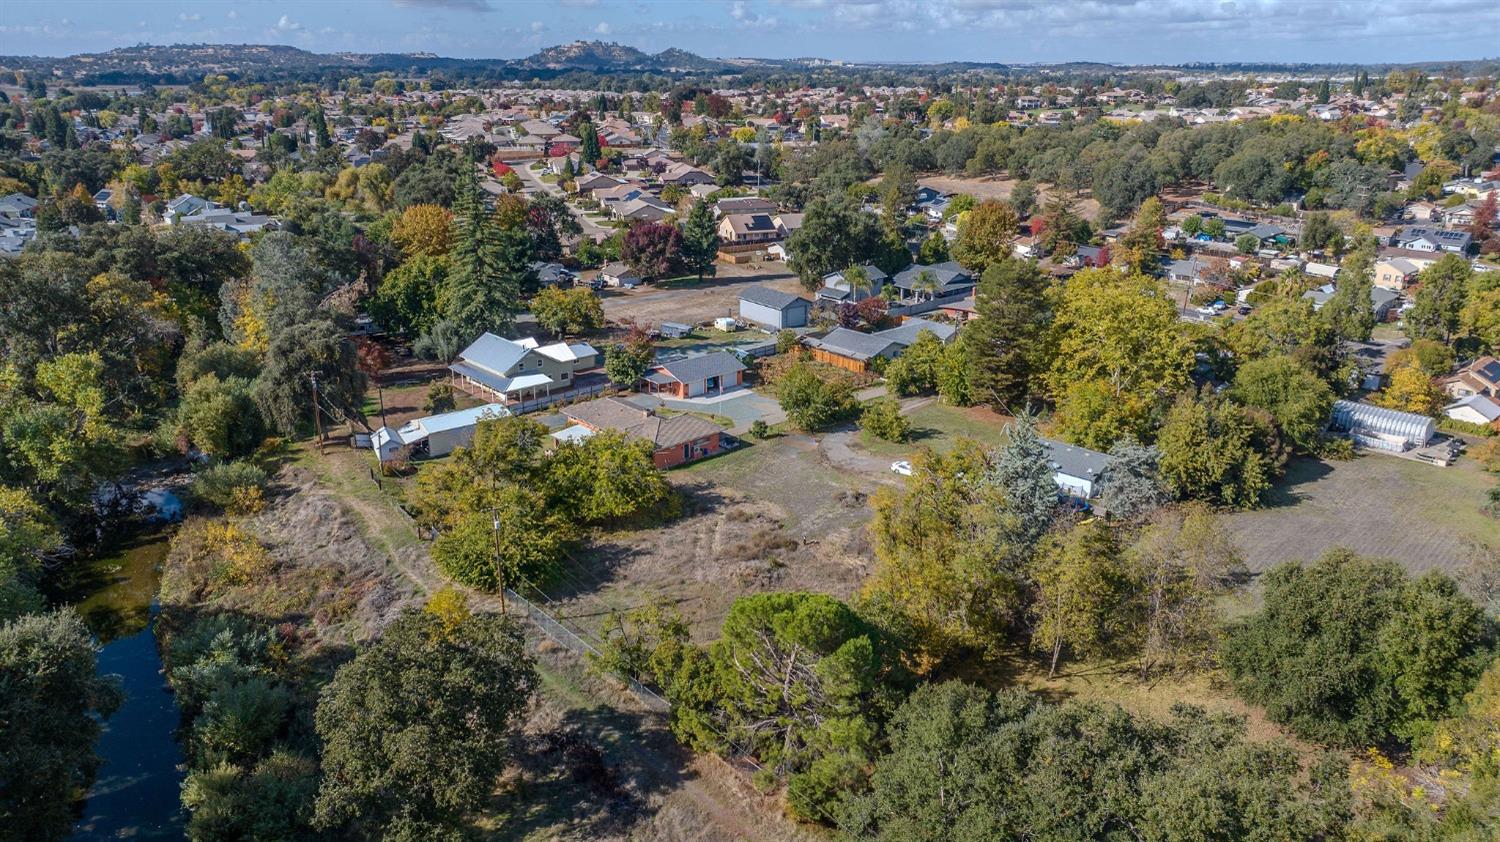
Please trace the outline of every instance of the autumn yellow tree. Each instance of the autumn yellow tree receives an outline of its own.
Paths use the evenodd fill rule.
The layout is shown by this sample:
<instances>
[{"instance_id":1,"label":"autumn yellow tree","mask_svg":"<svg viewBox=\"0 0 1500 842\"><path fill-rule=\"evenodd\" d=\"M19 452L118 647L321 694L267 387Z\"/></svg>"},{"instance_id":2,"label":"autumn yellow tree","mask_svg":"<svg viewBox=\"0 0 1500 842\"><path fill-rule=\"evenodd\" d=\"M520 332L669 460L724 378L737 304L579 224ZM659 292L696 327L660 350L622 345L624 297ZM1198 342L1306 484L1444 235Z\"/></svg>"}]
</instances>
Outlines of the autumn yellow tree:
<instances>
[{"instance_id":1,"label":"autumn yellow tree","mask_svg":"<svg viewBox=\"0 0 1500 842\"><path fill-rule=\"evenodd\" d=\"M408 258L420 255L435 256L447 255L451 247L453 236L453 215L448 209L432 204L417 204L406 209L393 225L391 233L392 239L401 249L404 256Z\"/></svg>"},{"instance_id":2,"label":"autumn yellow tree","mask_svg":"<svg viewBox=\"0 0 1500 842\"><path fill-rule=\"evenodd\" d=\"M1396 366L1389 374L1389 385L1374 398L1377 404L1394 409L1427 415L1434 415L1442 405L1442 395L1434 381L1413 356Z\"/></svg>"}]
</instances>

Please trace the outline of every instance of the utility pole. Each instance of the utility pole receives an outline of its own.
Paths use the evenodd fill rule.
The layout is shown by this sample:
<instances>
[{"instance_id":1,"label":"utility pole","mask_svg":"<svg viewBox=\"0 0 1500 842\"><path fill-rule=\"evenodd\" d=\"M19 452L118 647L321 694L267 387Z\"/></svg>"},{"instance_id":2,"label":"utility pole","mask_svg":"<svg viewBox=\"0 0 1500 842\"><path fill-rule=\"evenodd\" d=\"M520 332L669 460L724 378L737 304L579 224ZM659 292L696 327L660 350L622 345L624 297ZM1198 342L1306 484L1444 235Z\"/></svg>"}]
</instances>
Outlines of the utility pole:
<instances>
[{"instance_id":1,"label":"utility pole","mask_svg":"<svg viewBox=\"0 0 1500 842\"><path fill-rule=\"evenodd\" d=\"M502 613L507 613L505 591L506 587L503 564L501 559L499 537L500 520L496 509L492 509L492 530L494 543L495 565L501 603Z\"/></svg>"},{"instance_id":2,"label":"utility pole","mask_svg":"<svg viewBox=\"0 0 1500 842\"><path fill-rule=\"evenodd\" d=\"M377 389L379 398L380 416L381 414L382 427L387 426L385 409L383 399L383 386L377 385Z\"/></svg>"},{"instance_id":3,"label":"utility pole","mask_svg":"<svg viewBox=\"0 0 1500 842\"><path fill-rule=\"evenodd\" d=\"M318 404L318 384L316 371L310 374L312 393L313 412L318 443L318 448L321 456L324 452L324 443L322 426L321 421L321 415Z\"/></svg>"}]
</instances>

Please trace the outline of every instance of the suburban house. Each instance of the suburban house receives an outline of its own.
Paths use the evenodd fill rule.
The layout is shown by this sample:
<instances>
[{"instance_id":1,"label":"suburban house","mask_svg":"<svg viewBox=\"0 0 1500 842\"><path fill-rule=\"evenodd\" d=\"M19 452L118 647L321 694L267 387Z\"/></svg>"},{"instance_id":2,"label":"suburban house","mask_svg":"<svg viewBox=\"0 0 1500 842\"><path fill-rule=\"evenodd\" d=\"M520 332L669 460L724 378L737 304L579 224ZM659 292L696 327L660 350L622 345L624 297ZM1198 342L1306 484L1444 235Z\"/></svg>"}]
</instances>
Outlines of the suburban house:
<instances>
[{"instance_id":1,"label":"suburban house","mask_svg":"<svg viewBox=\"0 0 1500 842\"><path fill-rule=\"evenodd\" d=\"M633 288L643 283L643 278L626 264L622 262L611 262L602 267L598 276L607 286L614 287Z\"/></svg>"},{"instance_id":2,"label":"suburban house","mask_svg":"<svg viewBox=\"0 0 1500 842\"><path fill-rule=\"evenodd\" d=\"M1375 263L1373 273L1373 282L1375 286L1391 290L1402 291L1416 281L1422 267L1415 262L1406 258L1396 257L1379 260Z\"/></svg>"},{"instance_id":3,"label":"suburban house","mask_svg":"<svg viewBox=\"0 0 1500 842\"><path fill-rule=\"evenodd\" d=\"M591 193L595 191L612 189L622 186L625 182L607 174L596 172L592 172L575 178L575 184L576 192L580 194Z\"/></svg>"},{"instance_id":4,"label":"suburban house","mask_svg":"<svg viewBox=\"0 0 1500 842\"><path fill-rule=\"evenodd\" d=\"M746 366L730 351L718 351L657 364L643 378L645 391L654 394L665 394L679 398L698 397L723 393L741 387Z\"/></svg>"},{"instance_id":5,"label":"suburban house","mask_svg":"<svg viewBox=\"0 0 1500 842\"><path fill-rule=\"evenodd\" d=\"M768 213L734 213L723 216L719 221L718 230L721 240L727 244L738 245L770 242L781 238L781 232L772 215Z\"/></svg>"},{"instance_id":6,"label":"suburban house","mask_svg":"<svg viewBox=\"0 0 1500 842\"><path fill-rule=\"evenodd\" d=\"M664 185L676 185L685 187L694 185L715 183L715 177L702 170L687 164L678 162L670 165L662 172L660 179Z\"/></svg>"},{"instance_id":7,"label":"suburban house","mask_svg":"<svg viewBox=\"0 0 1500 842\"><path fill-rule=\"evenodd\" d=\"M533 261L530 265L531 270L537 278L540 285L544 287L555 286L570 284L575 280L575 275L558 262Z\"/></svg>"},{"instance_id":8,"label":"suburban house","mask_svg":"<svg viewBox=\"0 0 1500 842\"><path fill-rule=\"evenodd\" d=\"M467 445L472 441L478 422L485 419L507 417L512 413L501 403L491 403L482 406L413 419L396 430L386 425L377 429L371 438L371 445L380 462L388 462L398 457L406 448L414 456L438 457L449 454L456 448Z\"/></svg>"},{"instance_id":9,"label":"suburban house","mask_svg":"<svg viewBox=\"0 0 1500 842\"><path fill-rule=\"evenodd\" d=\"M782 238L788 237L802 227L804 216L802 213L780 213L773 217Z\"/></svg>"},{"instance_id":10,"label":"suburban house","mask_svg":"<svg viewBox=\"0 0 1500 842\"><path fill-rule=\"evenodd\" d=\"M13 218L32 218L39 203L37 199L18 192L0 198L0 217Z\"/></svg>"},{"instance_id":11,"label":"suburban house","mask_svg":"<svg viewBox=\"0 0 1500 842\"><path fill-rule=\"evenodd\" d=\"M895 275L891 281L898 291L898 298L902 301L921 301L965 296L975 289L976 282L970 273L954 260L938 264L926 265L913 264Z\"/></svg>"},{"instance_id":12,"label":"suburban house","mask_svg":"<svg viewBox=\"0 0 1500 842\"><path fill-rule=\"evenodd\" d=\"M653 196L643 194L634 198L614 204L611 209L612 216L617 219L632 222L636 221L659 222L676 211L673 206Z\"/></svg>"},{"instance_id":13,"label":"suburban house","mask_svg":"<svg viewBox=\"0 0 1500 842\"><path fill-rule=\"evenodd\" d=\"M1393 239L1393 245L1399 248L1425 252L1445 251L1462 254L1468 249L1472 239L1471 235L1465 231L1413 226L1405 229Z\"/></svg>"},{"instance_id":14,"label":"suburban house","mask_svg":"<svg viewBox=\"0 0 1500 842\"><path fill-rule=\"evenodd\" d=\"M864 272L870 283L869 289L853 290L845 276L846 269L823 276L823 284L816 294L817 300L841 303L847 301L852 303L879 294L889 276L873 264L865 264L860 267Z\"/></svg>"},{"instance_id":15,"label":"suburban house","mask_svg":"<svg viewBox=\"0 0 1500 842\"><path fill-rule=\"evenodd\" d=\"M1099 482L1103 474L1108 458L1107 454L1057 441L1043 438L1041 442L1047 452L1047 458L1055 480L1061 492L1073 497L1086 500L1096 496Z\"/></svg>"},{"instance_id":16,"label":"suburban house","mask_svg":"<svg viewBox=\"0 0 1500 842\"><path fill-rule=\"evenodd\" d=\"M1401 300L1400 294L1391 289L1374 285L1371 289L1371 307L1377 321L1386 321ZM1312 301L1314 310L1320 310L1335 294L1336 284L1330 283L1304 293L1302 297Z\"/></svg>"},{"instance_id":17,"label":"suburban house","mask_svg":"<svg viewBox=\"0 0 1500 842\"><path fill-rule=\"evenodd\" d=\"M1449 418L1457 421L1484 426L1495 426L1500 429L1500 403L1484 395L1473 394L1449 404L1443 409L1445 415Z\"/></svg>"},{"instance_id":18,"label":"suburban house","mask_svg":"<svg viewBox=\"0 0 1500 842\"><path fill-rule=\"evenodd\" d=\"M1492 398L1500 398L1500 361L1492 356L1482 356L1461 368L1443 383L1443 390L1453 398L1463 398L1472 395L1481 395Z\"/></svg>"},{"instance_id":19,"label":"suburban house","mask_svg":"<svg viewBox=\"0 0 1500 842\"><path fill-rule=\"evenodd\" d=\"M554 391L565 392L572 389L577 374L598 367L600 354L589 344L558 342L542 346L532 337L513 341L486 332L461 353L450 367L453 386L478 397L492 399L504 403L529 401L550 397Z\"/></svg>"},{"instance_id":20,"label":"suburban house","mask_svg":"<svg viewBox=\"0 0 1500 842\"><path fill-rule=\"evenodd\" d=\"M1427 416L1348 400L1336 400L1333 407L1331 425L1334 429L1347 433L1353 441L1362 446L1399 453L1426 445L1434 438L1436 426L1433 418Z\"/></svg>"},{"instance_id":21,"label":"suburban house","mask_svg":"<svg viewBox=\"0 0 1500 842\"><path fill-rule=\"evenodd\" d=\"M812 302L800 296L757 285L748 288L741 292L738 300L740 318L775 330L807 326Z\"/></svg>"},{"instance_id":22,"label":"suburban house","mask_svg":"<svg viewBox=\"0 0 1500 842\"><path fill-rule=\"evenodd\" d=\"M775 215L778 209L775 203L764 198L753 196L724 198L714 204L713 211L716 218L737 214L768 214Z\"/></svg>"},{"instance_id":23,"label":"suburban house","mask_svg":"<svg viewBox=\"0 0 1500 842\"><path fill-rule=\"evenodd\" d=\"M845 328L834 329L822 337L806 337L801 341L810 349L813 359L851 371L866 371L872 360L878 357L891 360L913 343L922 330L931 331L940 341L950 342L957 330L954 326L918 318L909 318L897 327L873 333L866 333Z\"/></svg>"},{"instance_id":24,"label":"suburban house","mask_svg":"<svg viewBox=\"0 0 1500 842\"><path fill-rule=\"evenodd\" d=\"M607 397L588 401L564 408L561 413L576 425L585 428L589 434L611 430L623 433L627 438L649 442L653 450L653 463L662 470L716 454L723 449L723 429L713 422L688 414L663 417L621 398ZM587 437L571 426L553 435L561 440L576 440Z\"/></svg>"}]
</instances>

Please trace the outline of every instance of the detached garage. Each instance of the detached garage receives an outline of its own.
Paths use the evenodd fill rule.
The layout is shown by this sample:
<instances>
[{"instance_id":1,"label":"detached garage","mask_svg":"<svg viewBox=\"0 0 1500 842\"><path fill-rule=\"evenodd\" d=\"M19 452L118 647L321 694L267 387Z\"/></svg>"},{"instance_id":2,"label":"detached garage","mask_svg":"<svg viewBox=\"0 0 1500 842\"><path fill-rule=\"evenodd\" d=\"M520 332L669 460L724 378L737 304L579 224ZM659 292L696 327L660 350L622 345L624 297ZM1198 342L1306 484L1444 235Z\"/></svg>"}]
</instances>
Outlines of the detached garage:
<instances>
[{"instance_id":1,"label":"detached garage","mask_svg":"<svg viewBox=\"0 0 1500 842\"><path fill-rule=\"evenodd\" d=\"M761 286L751 286L739 295L739 313L742 320L760 325L773 330L802 327L807 326L812 302L802 297Z\"/></svg>"}]
</instances>

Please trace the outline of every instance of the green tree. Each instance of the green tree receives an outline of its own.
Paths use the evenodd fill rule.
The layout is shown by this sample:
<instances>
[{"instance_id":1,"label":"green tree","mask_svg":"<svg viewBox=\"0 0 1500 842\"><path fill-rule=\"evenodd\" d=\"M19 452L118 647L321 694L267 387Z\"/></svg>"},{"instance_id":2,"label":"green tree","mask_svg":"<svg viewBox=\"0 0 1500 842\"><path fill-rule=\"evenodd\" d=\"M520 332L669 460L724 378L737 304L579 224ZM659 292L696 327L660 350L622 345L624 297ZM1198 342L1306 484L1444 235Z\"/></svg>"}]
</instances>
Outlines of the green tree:
<instances>
[{"instance_id":1,"label":"green tree","mask_svg":"<svg viewBox=\"0 0 1500 842\"><path fill-rule=\"evenodd\" d=\"M1156 442L1161 452L1161 473L1166 485L1178 498L1202 500L1238 508L1252 508L1270 487L1273 471L1270 457L1256 448L1257 430L1244 409L1232 401L1212 398L1200 401L1190 393L1183 393L1169 410Z\"/></svg>"},{"instance_id":2,"label":"green tree","mask_svg":"<svg viewBox=\"0 0 1500 842\"><path fill-rule=\"evenodd\" d=\"M1210 665L1220 625L1219 599L1234 587L1235 577L1243 573L1243 562L1235 544L1222 528L1213 511L1201 503L1158 510L1125 553L1137 605L1140 672L1143 679L1155 672L1199 668Z\"/></svg>"},{"instance_id":3,"label":"green tree","mask_svg":"<svg viewBox=\"0 0 1500 842\"><path fill-rule=\"evenodd\" d=\"M1245 406L1258 408L1269 412L1284 440L1303 453L1314 453L1333 404L1334 394L1328 384L1305 366L1289 356L1275 355L1246 362L1236 373L1230 392L1231 397Z\"/></svg>"},{"instance_id":4,"label":"green tree","mask_svg":"<svg viewBox=\"0 0 1500 842\"><path fill-rule=\"evenodd\" d=\"M619 343L605 350L605 371L611 382L618 386L633 388L645 374L654 360L654 351L649 341L642 337L636 340Z\"/></svg>"},{"instance_id":5,"label":"green tree","mask_svg":"<svg viewBox=\"0 0 1500 842\"><path fill-rule=\"evenodd\" d=\"M977 318L965 328L970 366L969 378L976 401L994 404L1003 411L1016 409L1035 389L1034 380L1043 362L1043 347L1051 315L1046 296L1048 281L1034 263L1013 258L1005 258L990 265L981 277L976 292Z\"/></svg>"},{"instance_id":6,"label":"green tree","mask_svg":"<svg viewBox=\"0 0 1500 842\"><path fill-rule=\"evenodd\" d=\"M1368 342L1375 324L1372 274L1375 250L1373 245L1359 248L1343 260L1333 294L1319 312L1329 323L1338 339L1342 341Z\"/></svg>"},{"instance_id":7,"label":"green tree","mask_svg":"<svg viewBox=\"0 0 1500 842\"><path fill-rule=\"evenodd\" d=\"M1120 433L1145 434L1149 417L1162 398L1187 386L1195 352L1176 308L1157 279L1119 273L1109 269L1088 269L1073 275L1063 287L1052 328L1054 356L1046 381L1059 400L1059 426L1070 440L1098 449L1107 448ZM1076 389L1097 389L1108 396L1110 423L1102 423L1099 415L1085 410Z\"/></svg>"},{"instance_id":8,"label":"green tree","mask_svg":"<svg viewBox=\"0 0 1500 842\"><path fill-rule=\"evenodd\" d=\"M820 196L807 205L803 225L786 240L786 248L790 256L788 267L800 277L805 288L815 290L820 286L825 275L867 262L873 262L885 271L897 271L909 262L909 254L903 259L891 253L885 245L880 225L871 215L863 212L850 201ZM899 260L899 265L890 265L894 260Z\"/></svg>"},{"instance_id":9,"label":"green tree","mask_svg":"<svg viewBox=\"0 0 1500 842\"><path fill-rule=\"evenodd\" d=\"M374 642L339 669L321 695L315 723L323 745L323 773L313 825L324 832L346 827L366 835L412 838L457 835L466 814L486 804L511 757L511 735L537 686L535 668L514 620L494 614L474 614L455 624L432 612L407 609Z\"/></svg>"},{"instance_id":10,"label":"green tree","mask_svg":"<svg viewBox=\"0 0 1500 842\"><path fill-rule=\"evenodd\" d=\"M842 805L839 824L850 837L888 842L1000 839L1090 839L1122 834L1145 839L1307 839L1337 837L1350 811L1346 770L1338 758L1318 758L1304 774L1295 749L1283 743L1250 743L1243 719L1178 705L1164 723L1133 717L1117 706L1075 701L1052 706L1014 689L997 694L956 681L918 688L892 716L888 750L875 764L868 792L850 794Z\"/></svg>"},{"instance_id":11,"label":"green tree","mask_svg":"<svg viewBox=\"0 0 1500 842\"><path fill-rule=\"evenodd\" d=\"M899 402L886 396L866 404L861 414L859 424L861 430L868 435L889 442L905 442L911 437L911 424L901 413Z\"/></svg>"},{"instance_id":12,"label":"green tree","mask_svg":"<svg viewBox=\"0 0 1500 842\"><path fill-rule=\"evenodd\" d=\"M953 257L971 272L982 273L991 265L1010 258L1019 222L1016 211L1007 204L997 201L985 201L959 218L958 235L952 249Z\"/></svg>"},{"instance_id":13,"label":"green tree","mask_svg":"<svg viewBox=\"0 0 1500 842\"><path fill-rule=\"evenodd\" d=\"M789 367L777 384L777 395L780 406L794 426L805 431L817 431L849 416L857 406L850 387L846 382L823 379L808 363L798 362Z\"/></svg>"},{"instance_id":14,"label":"green tree","mask_svg":"<svg viewBox=\"0 0 1500 842\"><path fill-rule=\"evenodd\" d=\"M1131 584L1117 543L1108 526L1098 520L1090 520L1049 541L1034 557L1031 573L1036 589L1032 610L1034 620L1032 643L1035 648L1050 654L1049 678L1055 675L1061 654L1065 648L1075 657L1087 659L1121 647L1123 634L1127 633L1126 610L1131 594Z\"/></svg>"},{"instance_id":15,"label":"green tree","mask_svg":"<svg viewBox=\"0 0 1500 842\"><path fill-rule=\"evenodd\" d=\"M1108 459L1100 481L1100 498L1108 514L1129 521L1148 515L1165 505L1171 499L1160 474L1160 451L1154 446L1143 445L1130 436L1118 440L1110 447Z\"/></svg>"},{"instance_id":16,"label":"green tree","mask_svg":"<svg viewBox=\"0 0 1500 842\"><path fill-rule=\"evenodd\" d=\"M445 526L432 545L432 558L450 578L465 586L487 591L519 586L520 581L543 582L550 580L572 530L556 513L548 512L545 499L541 493L508 484L473 504L455 508L444 520Z\"/></svg>"},{"instance_id":17,"label":"green tree","mask_svg":"<svg viewBox=\"0 0 1500 842\"><path fill-rule=\"evenodd\" d=\"M266 421L275 429L286 435L293 434L313 422L312 376L317 376L318 412L328 415L332 410L334 421L362 416L366 379L358 367L354 346L333 321L326 317L317 317L279 332L272 338L263 369L255 384L255 399Z\"/></svg>"},{"instance_id":18,"label":"green tree","mask_svg":"<svg viewBox=\"0 0 1500 842\"><path fill-rule=\"evenodd\" d=\"M598 132L590 121L583 121L575 129L581 142L580 147L580 155L582 162L591 167L597 166L602 156L602 152L598 137Z\"/></svg>"},{"instance_id":19,"label":"green tree","mask_svg":"<svg viewBox=\"0 0 1500 842\"><path fill-rule=\"evenodd\" d=\"M0 743L6 746L0 757L0 823L17 839L60 840L67 837L76 818L75 805L92 784L100 762L94 747L102 728L101 719L112 715L122 700L116 679L96 675L97 644L83 622L69 608L58 612L25 616L0 624Z\"/></svg>"},{"instance_id":20,"label":"green tree","mask_svg":"<svg viewBox=\"0 0 1500 842\"><path fill-rule=\"evenodd\" d=\"M699 201L690 211L681 226L681 259L688 270L695 272L701 281L705 275L716 274L716 261L720 243L717 224L708 201Z\"/></svg>"},{"instance_id":21,"label":"green tree","mask_svg":"<svg viewBox=\"0 0 1500 842\"><path fill-rule=\"evenodd\" d=\"M983 480L1002 494L1002 528L1013 546L1030 549L1049 528L1057 508L1059 490L1055 479L1047 444L1039 436L1035 417L1028 412L1021 412L1007 428L1005 442L992 453Z\"/></svg>"},{"instance_id":22,"label":"green tree","mask_svg":"<svg viewBox=\"0 0 1500 842\"><path fill-rule=\"evenodd\" d=\"M439 291L446 288L452 265L448 257L419 255L408 259L384 276L368 305L370 314L381 326L389 330L415 336L427 331L439 319L438 300Z\"/></svg>"},{"instance_id":23,"label":"green tree","mask_svg":"<svg viewBox=\"0 0 1500 842\"><path fill-rule=\"evenodd\" d=\"M1446 254L1421 272L1419 278L1421 284L1412 307L1403 318L1407 335L1413 339L1435 339L1446 343L1451 341L1459 329L1472 271L1467 261L1458 255Z\"/></svg>"},{"instance_id":24,"label":"green tree","mask_svg":"<svg viewBox=\"0 0 1500 842\"><path fill-rule=\"evenodd\" d=\"M1233 630L1222 646L1221 658L1239 695L1265 708L1268 716L1302 738L1346 746L1377 744L1395 735L1407 738L1429 730L1434 718L1452 711L1489 659L1487 631L1475 607L1438 574L1412 583L1393 561L1364 558L1344 549L1333 549L1310 565L1291 561L1266 573L1264 608Z\"/></svg>"},{"instance_id":25,"label":"green tree","mask_svg":"<svg viewBox=\"0 0 1500 842\"><path fill-rule=\"evenodd\" d=\"M536 294L531 301L531 309L540 325L557 336L574 335L601 328L604 324L604 316L601 302L596 294L587 287L577 287L565 290L557 287L549 287Z\"/></svg>"},{"instance_id":26,"label":"green tree","mask_svg":"<svg viewBox=\"0 0 1500 842\"><path fill-rule=\"evenodd\" d=\"M486 208L476 180L472 172L458 184L454 208L454 245L451 253L452 267L439 299L441 312L471 338L488 331L503 335L509 331L521 309L522 290L530 284L530 261L529 240L524 230L501 228L495 218Z\"/></svg>"},{"instance_id":27,"label":"green tree","mask_svg":"<svg viewBox=\"0 0 1500 842\"><path fill-rule=\"evenodd\" d=\"M924 265L933 265L945 262L949 259L949 249L947 241L941 232L935 231L924 239L919 249L918 262Z\"/></svg>"},{"instance_id":28,"label":"green tree","mask_svg":"<svg viewBox=\"0 0 1500 842\"><path fill-rule=\"evenodd\" d=\"M183 395L178 410L179 429L182 437L207 455L223 458L236 458L249 455L259 447L266 435L265 423L255 402L254 384L246 378L236 377L221 380L212 372L193 382Z\"/></svg>"}]
</instances>

